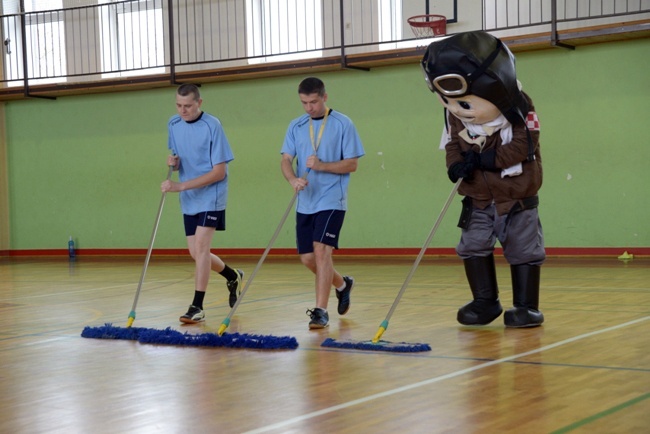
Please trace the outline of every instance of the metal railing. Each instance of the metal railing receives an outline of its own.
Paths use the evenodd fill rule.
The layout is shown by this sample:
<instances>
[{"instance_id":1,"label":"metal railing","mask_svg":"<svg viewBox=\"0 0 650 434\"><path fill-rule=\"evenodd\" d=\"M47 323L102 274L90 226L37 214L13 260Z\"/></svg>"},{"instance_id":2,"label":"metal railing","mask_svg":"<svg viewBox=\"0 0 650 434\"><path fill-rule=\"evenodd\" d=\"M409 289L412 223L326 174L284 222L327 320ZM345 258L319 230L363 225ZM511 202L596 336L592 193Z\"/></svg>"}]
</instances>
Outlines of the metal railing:
<instances>
[{"instance_id":1,"label":"metal railing","mask_svg":"<svg viewBox=\"0 0 650 434\"><path fill-rule=\"evenodd\" d=\"M417 42L407 23L410 16L426 13L442 13L448 20L447 33L480 29L491 31L541 26L556 30L559 23L575 28L595 19L608 19L612 22L623 21L633 15L650 13L650 0L482 0L482 14L457 13L456 0L439 1L432 10L428 1L412 0L130 0L52 10L14 13L0 16L0 30L3 42L0 60L0 87L23 86L27 92L28 86L56 82L74 83L143 75L167 74L172 78L179 72L234 68L274 62L296 62L339 55L343 64L348 54L378 52Z\"/></svg>"},{"instance_id":2,"label":"metal railing","mask_svg":"<svg viewBox=\"0 0 650 434\"><path fill-rule=\"evenodd\" d=\"M536 0L518 1L484 0L484 30L501 30L556 23L569 23L587 20L613 18L641 13L650 11L650 1L645 0Z\"/></svg>"}]
</instances>

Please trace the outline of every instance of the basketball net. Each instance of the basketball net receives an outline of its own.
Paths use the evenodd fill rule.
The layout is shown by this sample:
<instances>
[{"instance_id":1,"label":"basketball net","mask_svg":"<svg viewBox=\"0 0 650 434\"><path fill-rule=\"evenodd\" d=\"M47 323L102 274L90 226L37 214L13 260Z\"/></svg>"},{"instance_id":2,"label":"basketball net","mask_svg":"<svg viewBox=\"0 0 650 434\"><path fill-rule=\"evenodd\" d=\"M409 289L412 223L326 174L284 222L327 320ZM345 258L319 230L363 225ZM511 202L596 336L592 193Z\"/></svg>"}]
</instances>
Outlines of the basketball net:
<instances>
[{"instance_id":1,"label":"basketball net","mask_svg":"<svg viewBox=\"0 0 650 434\"><path fill-rule=\"evenodd\" d=\"M421 39L430 38L434 37L434 32L433 28L428 26L424 27L418 26L411 26L412 31L414 34L416 38Z\"/></svg>"},{"instance_id":2,"label":"basketball net","mask_svg":"<svg viewBox=\"0 0 650 434\"><path fill-rule=\"evenodd\" d=\"M411 17L407 20L415 37L419 39L426 39L445 35L446 31L446 17L439 15L419 15Z\"/></svg>"}]
</instances>

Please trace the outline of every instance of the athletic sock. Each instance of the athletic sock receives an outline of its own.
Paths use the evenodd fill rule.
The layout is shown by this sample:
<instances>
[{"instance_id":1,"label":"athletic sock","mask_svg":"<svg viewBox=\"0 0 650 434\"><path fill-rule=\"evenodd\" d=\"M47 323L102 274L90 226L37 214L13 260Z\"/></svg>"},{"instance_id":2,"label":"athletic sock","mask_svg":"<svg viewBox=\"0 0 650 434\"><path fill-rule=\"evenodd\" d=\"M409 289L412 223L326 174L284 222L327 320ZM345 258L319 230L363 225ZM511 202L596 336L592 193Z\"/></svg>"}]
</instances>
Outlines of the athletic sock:
<instances>
[{"instance_id":1,"label":"athletic sock","mask_svg":"<svg viewBox=\"0 0 650 434\"><path fill-rule=\"evenodd\" d=\"M238 273L227 265L225 265L224 269L218 274L222 275L226 280L231 281L236 280L238 277Z\"/></svg>"},{"instance_id":2,"label":"athletic sock","mask_svg":"<svg viewBox=\"0 0 650 434\"><path fill-rule=\"evenodd\" d=\"M194 298L192 305L198 307L198 308L203 310L203 299L204 301L205 292L203 291L195 291Z\"/></svg>"},{"instance_id":3,"label":"athletic sock","mask_svg":"<svg viewBox=\"0 0 650 434\"><path fill-rule=\"evenodd\" d=\"M336 290L340 292L344 290L346 286L347 282L346 283L345 278L343 284L340 288L336 288Z\"/></svg>"}]
</instances>

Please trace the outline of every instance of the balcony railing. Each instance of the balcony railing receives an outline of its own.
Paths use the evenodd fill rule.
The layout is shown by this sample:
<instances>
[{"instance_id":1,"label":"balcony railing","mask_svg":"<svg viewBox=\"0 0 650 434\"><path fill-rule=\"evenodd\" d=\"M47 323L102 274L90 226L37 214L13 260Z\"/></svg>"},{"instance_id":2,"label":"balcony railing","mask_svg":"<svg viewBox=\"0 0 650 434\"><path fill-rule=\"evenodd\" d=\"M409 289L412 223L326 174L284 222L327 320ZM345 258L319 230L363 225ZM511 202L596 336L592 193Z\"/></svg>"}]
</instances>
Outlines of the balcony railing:
<instances>
[{"instance_id":1,"label":"balcony railing","mask_svg":"<svg viewBox=\"0 0 650 434\"><path fill-rule=\"evenodd\" d=\"M424 42L415 37L407 21L412 15L437 14L445 17L447 34L479 29L497 32L510 31L514 34L550 33L549 43L555 43L558 29L587 27L599 23L619 23L633 19L644 20L650 16L650 0L484 0L475 8L459 11L457 0L430 1L418 0L131 0L39 11L18 11L0 16L0 29L3 42L0 60L0 88L22 88L27 95L30 86L54 83L65 84L92 82L165 74L173 83L177 73L268 65L279 62L303 62L336 57L344 67L348 55L364 53L379 53L406 47L422 46Z\"/></svg>"}]
</instances>

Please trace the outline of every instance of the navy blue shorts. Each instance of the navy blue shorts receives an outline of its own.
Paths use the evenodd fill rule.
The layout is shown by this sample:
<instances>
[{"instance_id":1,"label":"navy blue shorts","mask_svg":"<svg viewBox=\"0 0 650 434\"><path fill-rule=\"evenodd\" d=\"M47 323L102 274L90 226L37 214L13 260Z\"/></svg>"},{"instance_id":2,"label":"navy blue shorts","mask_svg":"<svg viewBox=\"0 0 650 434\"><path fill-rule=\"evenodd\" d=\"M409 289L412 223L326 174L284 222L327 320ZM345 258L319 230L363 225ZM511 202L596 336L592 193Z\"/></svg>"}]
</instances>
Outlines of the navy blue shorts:
<instances>
[{"instance_id":1,"label":"navy blue shorts","mask_svg":"<svg viewBox=\"0 0 650 434\"><path fill-rule=\"evenodd\" d=\"M225 210L221 211L214 211L204 212L194 215L183 215L186 236L191 236L195 235L197 226L208 227L213 227L218 231L225 231Z\"/></svg>"},{"instance_id":2,"label":"navy blue shorts","mask_svg":"<svg viewBox=\"0 0 650 434\"><path fill-rule=\"evenodd\" d=\"M296 236L298 252L300 254L313 253L313 242L318 242L338 249L338 242L345 215L345 211L339 210L329 210L311 214L296 213Z\"/></svg>"}]
</instances>

